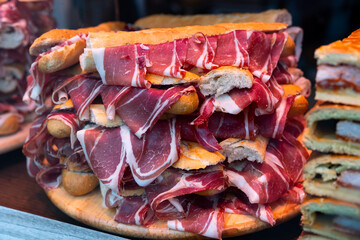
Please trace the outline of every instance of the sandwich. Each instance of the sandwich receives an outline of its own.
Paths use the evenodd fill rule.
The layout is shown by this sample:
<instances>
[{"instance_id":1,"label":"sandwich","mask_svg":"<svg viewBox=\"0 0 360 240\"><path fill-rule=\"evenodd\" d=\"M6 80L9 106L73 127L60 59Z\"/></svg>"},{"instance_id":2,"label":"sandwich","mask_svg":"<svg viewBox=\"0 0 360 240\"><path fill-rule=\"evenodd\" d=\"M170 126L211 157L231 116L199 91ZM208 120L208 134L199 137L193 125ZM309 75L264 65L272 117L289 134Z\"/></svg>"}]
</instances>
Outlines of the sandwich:
<instances>
[{"instance_id":1,"label":"sandwich","mask_svg":"<svg viewBox=\"0 0 360 240\"><path fill-rule=\"evenodd\" d=\"M317 100L328 101L341 104L345 104L357 106L360 106L360 80L359 76L360 70L360 44L359 46L360 38L360 29L353 32L349 37L318 48L315 52L315 57L317 60L318 68L316 78L316 85L317 89L315 99Z\"/></svg>"},{"instance_id":2,"label":"sandwich","mask_svg":"<svg viewBox=\"0 0 360 240\"><path fill-rule=\"evenodd\" d=\"M316 106L307 113L307 127L304 134L304 143L309 149L324 152L330 152L338 154L343 154L360 156L360 141L359 143L360 135L360 107L354 106L326 103L317 103Z\"/></svg>"},{"instance_id":3,"label":"sandwich","mask_svg":"<svg viewBox=\"0 0 360 240\"><path fill-rule=\"evenodd\" d=\"M301 207L302 217L301 219L304 231L320 236L313 236L300 239L337 239L341 240L346 239L346 240L359 239L360 233L360 206L356 204L343 201L323 198L315 198L305 202Z\"/></svg>"},{"instance_id":4,"label":"sandwich","mask_svg":"<svg viewBox=\"0 0 360 240\"><path fill-rule=\"evenodd\" d=\"M19 130L21 123L31 118L29 113L33 111L35 105L31 104L27 105L22 102L22 96L26 88L26 74L27 66L31 64L32 60L27 51L32 41L44 31L47 31L54 27L54 21L50 16L52 5L52 1L45 1L37 2L29 1L25 2L21 1L1 1L0 4L0 96L0 136L12 134Z\"/></svg>"},{"instance_id":5,"label":"sandwich","mask_svg":"<svg viewBox=\"0 0 360 240\"><path fill-rule=\"evenodd\" d=\"M309 161L304 168L304 188L308 194L323 197L327 197L360 204L360 192L359 188L360 186L359 182L360 176L360 159L358 156L340 155L333 155L315 152L317 153L312 154Z\"/></svg>"},{"instance_id":6,"label":"sandwich","mask_svg":"<svg viewBox=\"0 0 360 240\"><path fill-rule=\"evenodd\" d=\"M308 105L304 89L294 83L297 75L289 73L287 63L279 61L281 55L287 57L294 53L294 44L287 44L289 37L286 23L228 23L205 26L194 26L131 31L78 33L69 39L45 52L40 51L37 60L33 63L26 98L36 100L39 115L30 130L30 136L23 148L29 172L46 190L62 187L71 195L83 195L93 190L99 181L105 207L117 209L113 219L121 224L136 225L141 231L125 232L131 236L158 238L147 229L160 227L164 237L204 236L214 238L244 234L244 216L250 218L247 224L253 224L255 229L276 224L294 215L305 194L300 183L302 169L308 157L308 152L298 139L304 127L304 114ZM47 38L38 38L29 50L42 49L44 44L52 39L50 32Z\"/></svg>"}]
</instances>

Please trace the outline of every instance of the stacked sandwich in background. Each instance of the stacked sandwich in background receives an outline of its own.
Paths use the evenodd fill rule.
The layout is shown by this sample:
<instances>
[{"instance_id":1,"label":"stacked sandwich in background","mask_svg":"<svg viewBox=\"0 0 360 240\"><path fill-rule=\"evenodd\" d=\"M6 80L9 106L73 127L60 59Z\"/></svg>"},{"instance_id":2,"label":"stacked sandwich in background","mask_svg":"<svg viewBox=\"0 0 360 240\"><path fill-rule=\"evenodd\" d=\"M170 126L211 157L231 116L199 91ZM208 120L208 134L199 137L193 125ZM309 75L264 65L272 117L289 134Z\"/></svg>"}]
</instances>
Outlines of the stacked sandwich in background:
<instances>
[{"instance_id":1,"label":"stacked sandwich in background","mask_svg":"<svg viewBox=\"0 0 360 240\"><path fill-rule=\"evenodd\" d=\"M26 71L33 60L28 53L28 50L31 42L42 33L48 31L54 27L54 21L50 16L52 9L52 1L29 1L23 2L12 0L14 1L1 1L0 4L0 135L5 135L13 133L17 131L20 123L24 120L24 115L34 109L33 105L28 106L22 103L22 96L26 88Z\"/></svg>"},{"instance_id":2,"label":"stacked sandwich in background","mask_svg":"<svg viewBox=\"0 0 360 240\"><path fill-rule=\"evenodd\" d=\"M35 41L30 50L39 56L32 66L32 74L25 97L36 101L39 115L35 121L23 150L27 157L29 173L46 189L61 187L73 195L83 195L94 189L100 180L105 207L117 209L114 219L120 223L152 228L159 226L163 228L162 233L180 237L175 230L194 233L214 238L229 235L242 234L244 215L253 215L248 224L254 224L254 229L275 224L276 220L282 221L296 214L293 203L300 203L304 195L300 182L302 169L308 157L307 151L297 139L303 129L303 115L307 108L308 84L294 84L308 82L296 68L295 43L288 33L286 23L236 23L205 26L153 29L130 32L91 32L75 31L60 43L49 50L43 46L57 36L53 30ZM134 236L153 237L150 231L135 231L126 233ZM284 206L274 213L278 206Z\"/></svg>"},{"instance_id":3,"label":"stacked sandwich in background","mask_svg":"<svg viewBox=\"0 0 360 240\"><path fill-rule=\"evenodd\" d=\"M318 64L318 69L316 77L316 99L319 100L315 107L307 114L307 127L304 134L304 143L310 149L314 150L309 161L304 167L305 191L314 197L302 205L302 223L305 231L331 239L360 239L360 233L360 67L360 29L351 34L348 38L323 46L316 50L315 54ZM309 234L304 234L303 239L311 239L316 236Z\"/></svg>"}]
</instances>

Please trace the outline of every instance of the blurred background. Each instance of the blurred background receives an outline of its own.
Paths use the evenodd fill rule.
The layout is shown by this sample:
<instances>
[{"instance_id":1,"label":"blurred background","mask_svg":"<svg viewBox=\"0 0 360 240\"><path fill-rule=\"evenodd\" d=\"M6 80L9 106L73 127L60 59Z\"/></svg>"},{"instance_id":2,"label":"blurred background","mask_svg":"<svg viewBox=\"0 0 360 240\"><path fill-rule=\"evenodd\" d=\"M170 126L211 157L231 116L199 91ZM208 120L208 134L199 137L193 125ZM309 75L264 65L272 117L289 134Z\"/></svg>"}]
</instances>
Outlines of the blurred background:
<instances>
[{"instance_id":1,"label":"blurred background","mask_svg":"<svg viewBox=\"0 0 360 240\"><path fill-rule=\"evenodd\" d=\"M306 77L313 81L316 73L316 62L313 56L315 49L322 45L347 37L352 32L360 27L360 0L219 0L135 0L131 1L117 0L54 0L54 15L57 20L59 28L75 28L96 25L103 21L118 20L124 21L128 23L133 23L139 18L149 15L161 13L175 14L226 13L239 12L258 12L270 9L276 9L285 8L292 14L293 26L301 26L304 30L303 51L299 64L299 68L303 70Z\"/></svg>"}]
</instances>

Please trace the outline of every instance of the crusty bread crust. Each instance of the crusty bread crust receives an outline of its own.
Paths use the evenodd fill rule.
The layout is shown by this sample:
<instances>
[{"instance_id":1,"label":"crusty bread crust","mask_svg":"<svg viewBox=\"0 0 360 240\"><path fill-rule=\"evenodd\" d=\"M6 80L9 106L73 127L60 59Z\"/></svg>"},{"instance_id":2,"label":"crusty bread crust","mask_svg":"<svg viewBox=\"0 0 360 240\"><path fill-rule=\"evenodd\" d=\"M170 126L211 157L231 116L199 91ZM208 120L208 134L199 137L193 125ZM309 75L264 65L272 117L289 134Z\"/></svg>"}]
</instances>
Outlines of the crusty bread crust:
<instances>
[{"instance_id":1,"label":"crusty bread crust","mask_svg":"<svg viewBox=\"0 0 360 240\"><path fill-rule=\"evenodd\" d=\"M350 36L342 40L337 41L330 44L322 46L315 51L315 56L318 64L329 64L333 65L346 64L352 65L360 67L360 28L354 32Z\"/></svg>"},{"instance_id":2,"label":"crusty bread crust","mask_svg":"<svg viewBox=\"0 0 360 240\"><path fill-rule=\"evenodd\" d=\"M41 35L41 36L34 41L30 48L30 55L37 56L42 53L48 51L52 47L57 45L81 33L85 33L103 31L115 31L120 30L124 28L125 24L124 22L105 22L95 27L81 28L76 30L62 29L54 29Z\"/></svg>"},{"instance_id":3,"label":"crusty bread crust","mask_svg":"<svg viewBox=\"0 0 360 240\"><path fill-rule=\"evenodd\" d=\"M61 121L59 120L53 119L51 119L47 121L47 129L49 133L53 136L57 138L65 138L70 136L71 134L71 128L67 125Z\"/></svg>"},{"instance_id":4,"label":"crusty bread crust","mask_svg":"<svg viewBox=\"0 0 360 240\"><path fill-rule=\"evenodd\" d=\"M86 45L86 41L82 39L73 44L64 46L64 47L45 55L39 59L38 66L40 70L41 71L45 73L50 73L65 69L69 67L78 63L80 55L83 53L83 49L84 49Z\"/></svg>"},{"instance_id":5,"label":"crusty bread crust","mask_svg":"<svg viewBox=\"0 0 360 240\"><path fill-rule=\"evenodd\" d=\"M172 107L165 112L168 113L180 115L187 115L192 113L197 109L199 104L199 100L198 96L196 92L190 92L181 96L177 102L171 106Z\"/></svg>"},{"instance_id":6,"label":"crusty bread crust","mask_svg":"<svg viewBox=\"0 0 360 240\"><path fill-rule=\"evenodd\" d=\"M212 24L225 23L234 23L257 22L277 22L284 23L290 25L292 24L291 17L290 13L285 9L279 9L275 10L273 9L258 13L243 13L221 14L210 14L188 15L173 15L157 14L138 19L133 25L139 26L142 28L162 28L177 27L197 25L202 25L204 26Z\"/></svg>"},{"instance_id":7,"label":"crusty bread crust","mask_svg":"<svg viewBox=\"0 0 360 240\"><path fill-rule=\"evenodd\" d=\"M308 102L306 98L302 95L297 95L299 96L296 96L293 103L288 112L287 117L290 118L302 115L307 111L309 103Z\"/></svg>"},{"instance_id":8,"label":"crusty bread crust","mask_svg":"<svg viewBox=\"0 0 360 240\"><path fill-rule=\"evenodd\" d=\"M62 185L67 192L72 195L76 196L80 196L86 194L90 192L98 186L99 182L97 178L93 173L85 172L74 171L66 169L62 169Z\"/></svg>"}]
</instances>

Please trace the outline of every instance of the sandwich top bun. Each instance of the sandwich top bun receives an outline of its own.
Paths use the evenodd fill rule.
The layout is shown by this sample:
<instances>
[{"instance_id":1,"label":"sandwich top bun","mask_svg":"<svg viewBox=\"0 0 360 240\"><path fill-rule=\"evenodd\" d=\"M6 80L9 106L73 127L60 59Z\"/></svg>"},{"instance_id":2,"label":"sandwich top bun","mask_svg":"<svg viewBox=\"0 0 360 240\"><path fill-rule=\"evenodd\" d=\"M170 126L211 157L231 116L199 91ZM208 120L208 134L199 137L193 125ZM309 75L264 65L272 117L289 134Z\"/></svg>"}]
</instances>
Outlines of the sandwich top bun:
<instances>
[{"instance_id":1,"label":"sandwich top bun","mask_svg":"<svg viewBox=\"0 0 360 240\"><path fill-rule=\"evenodd\" d=\"M285 9L272 9L263 12L257 13L243 13L221 14L210 14L188 15L181 15L159 14L151 15L137 20L133 25L139 26L142 28L150 28L179 27L197 25L201 25L205 26L210 24L227 23L235 23L258 22L277 22L284 23L290 25L292 24L291 14Z\"/></svg>"},{"instance_id":2,"label":"sandwich top bun","mask_svg":"<svg viewBox=\"0 0 360 240\"><path fill-rule=\"evenodd\" d=\"M360 68L360 28L354 32L350 36L342 40L337 41L332 43L328 45L322 46L315 51L315 56L318 64L329 64L333 65L346 64L353 65Z\"/></svg>"},{"instance_id":3,"label":"sandwich top bun","mask_svg":"<svg viewBox=\"0 0 360 240\"><path fill-rule=\"evenodd\" d=\"M123 29L126 23L122 22L106 22L94 27L85 28L81 28L76 30L62 29L54 29L50 31L45 33L35 40L31 46L29 51L31 56L37 56L42 53L47 51L51 48L81 33L86 33L100 31L113 31Z\"/></svg>"}]
</instances>

